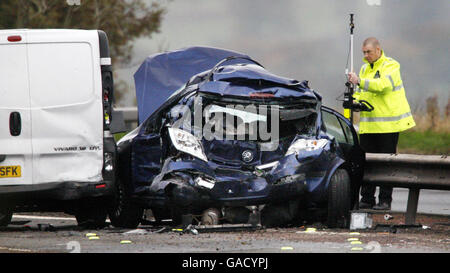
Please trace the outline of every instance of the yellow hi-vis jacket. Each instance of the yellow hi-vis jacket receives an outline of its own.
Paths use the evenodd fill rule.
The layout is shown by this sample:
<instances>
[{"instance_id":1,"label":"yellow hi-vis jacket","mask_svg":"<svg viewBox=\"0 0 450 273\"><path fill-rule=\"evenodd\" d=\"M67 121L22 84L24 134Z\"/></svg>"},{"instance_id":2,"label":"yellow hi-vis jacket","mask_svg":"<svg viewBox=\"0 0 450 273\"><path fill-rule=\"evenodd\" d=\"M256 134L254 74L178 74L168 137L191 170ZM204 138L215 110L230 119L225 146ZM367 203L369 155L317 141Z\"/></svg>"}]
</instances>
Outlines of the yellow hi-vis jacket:
<instances>
[{"instance_id":1,"label":"yellow hi-vis jacket","mask_svg":"<svg viewBox=\"0 0 450 273\"><path fill-rule=\"evenodd\" d=\"M364 59L365 64L361 67L359 75L360 81L359 85L353 97L358 100L366 100L374 107L374 111L368 112L364 111L360 112L359 134L374 133L391 133L403 131L415 126L415 125L405 93L400 73L400 64L392 58L386 57L383 51L381 57L373 63L373 67Z\"/></svg>"}]
</instances>

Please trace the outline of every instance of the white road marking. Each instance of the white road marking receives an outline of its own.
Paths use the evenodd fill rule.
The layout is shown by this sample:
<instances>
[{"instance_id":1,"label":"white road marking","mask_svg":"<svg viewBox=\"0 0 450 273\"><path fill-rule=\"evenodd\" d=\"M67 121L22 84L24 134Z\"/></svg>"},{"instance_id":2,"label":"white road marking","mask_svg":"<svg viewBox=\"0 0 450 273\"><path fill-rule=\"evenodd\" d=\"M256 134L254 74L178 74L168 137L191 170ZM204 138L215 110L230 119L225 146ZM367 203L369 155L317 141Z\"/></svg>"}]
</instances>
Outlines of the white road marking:
<instances>
[{"instance_id":1,"label":"white road marking","mask_svg":"<svg viewBox=\"0 0 450 273\"><path fill-rule=\"evenodd\" d=\"M61 220L76 221L76 218L70 217L61 217L43 216L24 215L13 215L13 218L20 219L45 220ZM110 220L108 219L105 220L107 221L105 222L110 223Z\"/></svg>"},{"instance_id":2,"label":"white road marking","mask_svg":"<svg viewBox=\"0 0 450 273\"><path fill-rule=\"evenodd\" d=\"M76 221L76 218L64 217L57 217L45 216L41 216L23 215L13 215L13 218L26 219L46 220L67 220Z\"/></svg>"},{"instance_id":3,"label":"white road marking","mask_svg":"<svg viewBox=\"0 0 450 273\"><path fill-rule=\"evenodd\" d=\"M26 249L22 249L14 248L4 247L0 246L0 250L14 251L19 252L32 252L32 250Z\"/></svg>"}]
</instances>

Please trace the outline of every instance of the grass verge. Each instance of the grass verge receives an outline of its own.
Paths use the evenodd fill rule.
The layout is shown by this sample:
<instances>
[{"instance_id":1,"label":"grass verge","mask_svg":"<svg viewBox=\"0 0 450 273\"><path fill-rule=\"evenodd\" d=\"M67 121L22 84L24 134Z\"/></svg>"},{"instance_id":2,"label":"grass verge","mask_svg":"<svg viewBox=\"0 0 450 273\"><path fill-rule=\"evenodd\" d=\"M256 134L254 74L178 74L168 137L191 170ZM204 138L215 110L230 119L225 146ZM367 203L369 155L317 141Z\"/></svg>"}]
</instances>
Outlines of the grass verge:
<instances>
[{"instance_id":1,"label":"grass verge","mask_svg":"<svg viewBox=\"0 0 450 273\"><path fill-rule=\"evenodd\" d=\"M399 153L416 154L423 154L446 155L450 155L450 133L444 132L434 132L429 130L427 131L409 131L401 132L399 136L399 140L397 152Z\"/></svg>"}]
</instances>

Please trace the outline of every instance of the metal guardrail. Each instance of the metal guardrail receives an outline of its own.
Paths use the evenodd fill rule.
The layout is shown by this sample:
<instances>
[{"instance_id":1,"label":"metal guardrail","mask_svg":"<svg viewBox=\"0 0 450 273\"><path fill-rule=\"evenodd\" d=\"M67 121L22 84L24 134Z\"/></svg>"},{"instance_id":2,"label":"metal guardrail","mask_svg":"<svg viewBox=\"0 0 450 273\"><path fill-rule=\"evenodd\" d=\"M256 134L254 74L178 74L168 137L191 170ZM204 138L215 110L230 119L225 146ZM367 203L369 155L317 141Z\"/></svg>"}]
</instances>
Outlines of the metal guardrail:
<instances>
[{"instance_id":1,"label":"metal guardrail","mask_svg":"<svg viewBox=\"0 0 450 273\"><path fill-rule=\"evenodd\" d=\"M114 108L114 110L118 112L122 112L124 120L125 125L127 130L129 131L137 127L138 122L138 118L137 107L121 107L119 108Z\"/></svg>"},{"instance_id":2,"label":"metal guardrail","mask_svg":"<svg viewBox=\"0 0 450 273\"><path fill-rule=\"evenodd\" d=\"M387 185L397 187L413 188L418 187L424 189L429 189L450 190L450 178L449 174L450 168L450 157L445 156L433 155L394 154L382 154L366 153L366 159L364 181L366 183L375 183L378 185Z\"/></svg>"},{"instance_id":3,"label":"metal guardrail","mask_svg":"<svg viewBox=\"0 0 450 273\"><path fill-rule=\"evenodd\" d=\"M409 188L409 191L405 221L405 225L411 225L415 223L420 189L427 189L450 190L450 158L446 156L430 155L391 154L379 154L367 153L364 174L363 183L375 185L379 186L384 185L396 187ZM134 129L137 125L137 107L127 107L125 108L117 108L114 110L123 112L124 121L128 130Z\"/></svg>"},{"instance_id":4,"label":"metal guardrail","mask_svg":"<svg viewBox=\"0 0 450 273\"><path fill-rule=\"evenodd\" d=\"M405 220L405 225L413 225L415 222L418 204L420 189L450 190L450 157L434 155L391 154L381 154L367 153L364 171L363 183L381 186L383 185L396 187L409 188L409 192Z\"/></svg>"}]
</instances>

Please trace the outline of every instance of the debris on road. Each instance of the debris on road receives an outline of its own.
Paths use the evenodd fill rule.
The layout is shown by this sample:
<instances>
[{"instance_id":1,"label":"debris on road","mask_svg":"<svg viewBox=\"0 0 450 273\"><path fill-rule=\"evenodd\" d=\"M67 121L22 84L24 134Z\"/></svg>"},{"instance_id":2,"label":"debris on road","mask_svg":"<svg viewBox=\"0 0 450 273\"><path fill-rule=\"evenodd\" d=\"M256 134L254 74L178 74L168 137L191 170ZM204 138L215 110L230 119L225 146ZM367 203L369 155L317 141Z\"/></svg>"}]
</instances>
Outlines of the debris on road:
<instances>
[{"instance_id":1,"label":"debris on road","mask_svg":"<svg viewBox=\"0 0 450 273\"><path fill-rule=\"evenodd\" d=\"M361 229L367 229L372 227L373 221L373 220L370 214L369 213L353 212L351 214L350 226L350 230Z\"/></svg>"},{"instance_id":2,"label":"debris on road","mask_svg":"<svg viewBox=\"0 0 450 273\"><path fill-rule=\"evenodd\" d=\"M38 228L38 230L43 231L56 231L56 229L53 225L49 224L37 224Z\"/></svg>"},{"instance_id":3,"label":"debris on road","mask_svg":"<svg viewBox=\"0 0 450 273\"><path fill-rule=\"evenodd\" d=\"M189 232L194 235L198 235L198 231L191 225L187 226L185 230Z\"/></svg>"},{"instance_id":4,"label":"debris on road","mask_svg":"<svg viewBox=\"0 0 450 273\"><path fill-rule=\"evenodd\" d=\"M162 227L162 228L155 231L153 232L156 233L161 233L169 229L167 228L169 227Z\"/></svg>"},{"instance_id":5,"label":"debris on road","mask_svg":"<svg viewBox=\"0 0 450 273\"><path fill-rule=\"evenodd\" d=\"M125 235L142 235L150 233L147 230L143 229L133 229L135 230L131 230L123 233Z\"/></svg>"}]
</instances>

